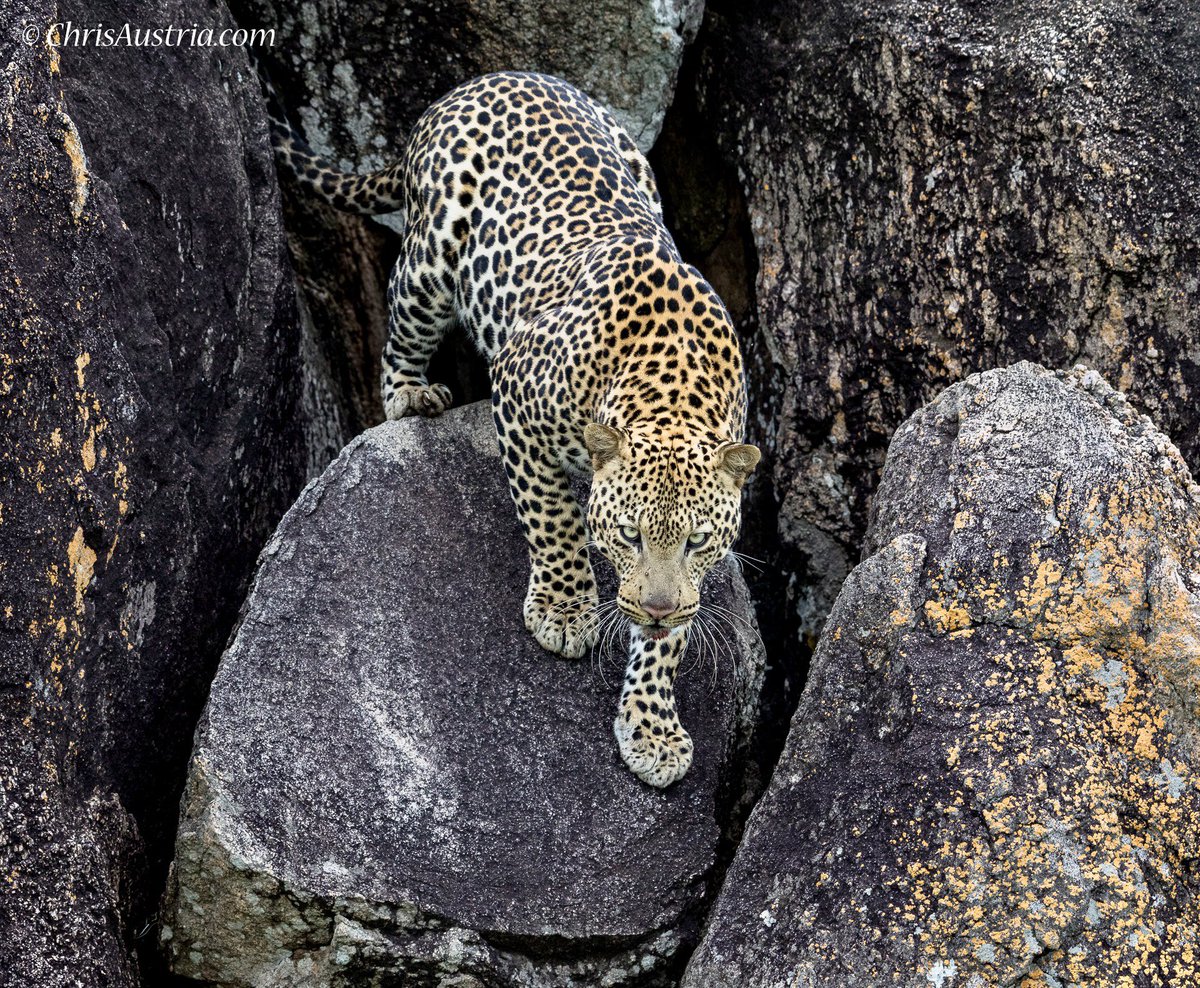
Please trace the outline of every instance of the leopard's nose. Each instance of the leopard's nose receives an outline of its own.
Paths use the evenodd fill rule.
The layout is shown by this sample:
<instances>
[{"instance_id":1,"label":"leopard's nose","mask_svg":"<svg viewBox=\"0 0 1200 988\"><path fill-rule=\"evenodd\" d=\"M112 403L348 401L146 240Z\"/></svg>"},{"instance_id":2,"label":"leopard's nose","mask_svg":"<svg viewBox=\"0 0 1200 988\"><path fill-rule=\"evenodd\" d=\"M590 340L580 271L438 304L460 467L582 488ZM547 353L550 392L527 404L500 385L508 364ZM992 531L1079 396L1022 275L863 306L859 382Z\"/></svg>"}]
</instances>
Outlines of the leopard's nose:
<instances>
[{"instance_id":1,"label":"leopard's nose","mask_svg":"<svg viewBox=\"0 0 1200 988\"><path fill-rule=\"evenodd\" d=\"M655 620L662 620L675 611L678 605L678 600L673 601L665 596L652 596L642 600L641 605L642 609Z\"/></svg>"}]
</instances>

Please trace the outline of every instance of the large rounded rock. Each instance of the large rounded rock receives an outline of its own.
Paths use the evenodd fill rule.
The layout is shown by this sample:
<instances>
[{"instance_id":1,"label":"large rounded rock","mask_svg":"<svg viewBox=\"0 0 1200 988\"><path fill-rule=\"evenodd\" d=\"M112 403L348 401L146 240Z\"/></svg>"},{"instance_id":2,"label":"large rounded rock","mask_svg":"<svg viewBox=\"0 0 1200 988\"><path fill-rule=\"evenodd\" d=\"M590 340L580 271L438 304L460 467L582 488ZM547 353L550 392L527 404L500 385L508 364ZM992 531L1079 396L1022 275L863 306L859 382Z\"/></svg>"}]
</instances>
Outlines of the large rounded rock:
<instances>
[{"instance_id":1,"label":"large rounded rock","mask_svg":"<svg viewBox=\"0 0 1200 988\"><path fill-rule=\"evenodd\" d=\"M705 935L684 979L685 988L797 986L986 988L993 985L1174 988L1200 983L1200 623L1200 493L1175 448L1093 372L1062 377L1025 363L967 379L913 417L893 441L876 503L866 561L854 570L829 617L781 764L748 825Z\"/></svg>"},{"instance_id":2,"label":"large rounded rock","mask_svg":"<svg viewBox=\"0 0 1200 988\"><path fill-rule=\"evenodd\" d=\"M135 977L130 945L151 920L166 865L190 737L259 549L303 481L304 461L297 407L299 363L294 302L261 102L245 56L238 49L49 47L44 40L52 22L120 25L130 13L102 2L81 13L47 2L4 4L0 173L0 327L0 764L0 981L28 986L129 985ZM219 9L163 1L139 9L141 25L224 26Z\"/></svg>"},{"instance_id":3,"label":"large rounded rock","mask_svg":"<svg viewBox=\"0 0 1200 988\"><path fill-rule=\"evenodd\" d=\"M1194 126L1200 71L1200 8L1183 0L1133 6L1123 0L971 0L840 0L820 5L789 1L715 6L705 34L701 91L709 120L719 120L726 150L742 173L758 255L757 310L769 363L758 388L779 398L773 451L782 543L795 551L800 618L817 629L859 550L872 495L893 430L921 404L969 373L1028 359L1059 368L1083 359L1136 399L1176 443L1194 470L1200 463L1200 334L1200 215L1193 207L1200 190L1200 131Z\"/></svg>"},{"instance_id":4,"label":"large rounded rock","mask_svg":"<svg viewBox=\"0 0 1200 988\"><path fill-rule=\"evenodd\" d=\"M743 755L762 670L750 604L736 572L722 566L710 577L709 600L735 613L716 638L725 642L721 656L704 655L680 683L681 716L697 744L690 775L666 792L646 787L623 767L611 731L625 651L597 663L564 661L540 649L522 625L527 553L509 497L487 402L433 419L386 423L354 441L290 510L266 549L236 637L223 660L198 734L180 825L163 935L176 973L228 986L415 984L661 985L695 937L725 820L744 788Z\"/></svg>"}]
</instances>

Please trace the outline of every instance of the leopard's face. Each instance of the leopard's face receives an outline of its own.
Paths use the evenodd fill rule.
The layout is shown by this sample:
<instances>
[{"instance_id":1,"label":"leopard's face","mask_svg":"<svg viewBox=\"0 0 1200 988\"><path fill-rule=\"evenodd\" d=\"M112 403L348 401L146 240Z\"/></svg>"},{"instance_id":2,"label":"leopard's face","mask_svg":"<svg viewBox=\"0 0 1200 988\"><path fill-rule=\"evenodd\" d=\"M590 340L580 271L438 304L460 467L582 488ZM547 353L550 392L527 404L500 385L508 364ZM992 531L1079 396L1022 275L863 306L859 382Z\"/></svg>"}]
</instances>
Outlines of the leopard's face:
<instances>
[{"instance_id":1,"label":"leopard's face","mask_svg":"<svg viewBox=\"0 0 1200 988\"><path fill-rule=\"evenodd\" d=\"M586 437L595 470L587 513L590 536L594 544L613 565L620 581L617 597L619 609L651 638L660 638L687 624L699 610L701 583L712 566L727 555L739 533L741 520L740 498L743 481L760 459L757 448L741 444L661 443L633 438L625 431L589 424Z\"/></svg>"}]
</instances>

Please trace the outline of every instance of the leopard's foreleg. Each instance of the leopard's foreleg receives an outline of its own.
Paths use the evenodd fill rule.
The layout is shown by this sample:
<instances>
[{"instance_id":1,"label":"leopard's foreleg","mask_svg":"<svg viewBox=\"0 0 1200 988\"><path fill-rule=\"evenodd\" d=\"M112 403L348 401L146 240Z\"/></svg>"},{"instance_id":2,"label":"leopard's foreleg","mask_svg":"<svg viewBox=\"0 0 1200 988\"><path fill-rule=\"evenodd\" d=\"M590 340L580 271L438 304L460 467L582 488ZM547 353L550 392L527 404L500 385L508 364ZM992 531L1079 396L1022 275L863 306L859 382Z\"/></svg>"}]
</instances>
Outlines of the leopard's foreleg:
<instances>
[{"instance_id":1,"label":"leopard's foreleg","mask_svg":"<svg viewBox=\"0 0 1200 988\"><path fill-rule=\"evenodd\" d=\"M631 628L629 660L614 728L621 755L626 764L642 781L659 788L666 787L682 778L690 768L693 755L692 740L680 721L676 706L674 685L679 663L687 644L687 627L677 628L661 639L650 638L639 625Z\"/></svg>"},{"instance_id":2,"label":"leopard's foreleg","mask_svg":"<svg viewBox=\"0 0 1200 988\"><path fill-rule=\"evenodd\" d=\"M564 464L554 458L552 444L548 443L541 427L529 424L531 404L527 396L516 393L529 384L506 372L502 361L493 365L493 410L500 450L516 510L528 544L531 571L524 606L525 625L542 647L568 658L579 658L595 643L598 618L598 596L587 546L587 531L582 511L572 491Z\"/></svg>"}]
</instances>

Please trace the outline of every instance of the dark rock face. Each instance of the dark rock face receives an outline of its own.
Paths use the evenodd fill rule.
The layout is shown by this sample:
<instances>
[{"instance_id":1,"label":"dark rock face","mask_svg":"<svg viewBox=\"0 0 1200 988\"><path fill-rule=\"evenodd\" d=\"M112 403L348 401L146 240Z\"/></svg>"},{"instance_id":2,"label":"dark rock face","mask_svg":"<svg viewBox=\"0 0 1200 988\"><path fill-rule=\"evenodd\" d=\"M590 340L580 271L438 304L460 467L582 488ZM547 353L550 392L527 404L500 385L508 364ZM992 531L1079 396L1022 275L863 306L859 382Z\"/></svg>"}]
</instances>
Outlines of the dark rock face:
<instances>
[{"instance_id":1,"label":"dark rock face","mask_svg":"<svg viewBox=\"0 0 1200 988\"><path fill-rule=\"evenodd\" d=\"M1057 376L1027 363L956 384L902 427L890 448L873 515L866 560L853 572L829 617L782 761L750 822L684 986L826 986L1138 985L1157 988L1197 983L1197 932L1200 928L1200 787L1200 492L1175 448L1093 372Z\"/></svg>"},{"instance_id":2,"label":"dark rock face","mask_svg":"<svg viewBox=\"0 0 1200 988\"><path fill-rule=\"evenodd\" d=\"M56 22L121 24L131 15L112 7L16 3L0 14L0 36L9 38L0 160L0 327L0 584L0 873L0 971L6 984L95 986L132 984L130 911L140 929L154 909L142 864L163 874L193 724L258 550L302 480L303 460L296 413L298 349L294 309L266 131L245 56L235 49L52 49L21 34ZM138 10L146 25L217 23L214 15L164 1Z\"/></svg>"},{"instance_id":3,"label":"dark rock face","mask_svg":"<svg viewBox=\"0 0 1200 988\"><path fill-rule=\"evenodd\" d=\"M756 705L763 662L752 633L753 611L739 576L726 567L713 572L705 594L739 616L723 629L731 652L713 666L710 655L680 680L681 717L698 745L690 774L666 792L640 784L621 764L611 729L625 655L622 641L602 670L545 653L524 629L521 613L527 570L526 551L508 494L488 405L480 402L436 419L387 423L356 439L294 505L267 546L235 640L223 660L198 734L164 914L163 940L177 974L230 986L403 984L564 986L666 984L695 937L723 822L745 788L743 752Z\"/></svg>"},{"instance_id":4,"label":"dark rock face","mask_svg":"<svg viewBox=\"0 0 1200 988\"><path fill-rule=\"evenodd\" d=\"M304 356L304 402L306 419L323 429L311 428L308 449L308 478L317 477L351 437L384 419L379 384L381 357L387 331L387 258L396 256L395 235L371 222L332 209L289 189L285 194L285 227L301 293L302 345Z\"/></svg>"},{"instance_id":5,"label":"dark rock face","mask_svg":"<svg viewBox=\"0 0 1200 988\"><path fill-rule=\"evenodd\" d=\"M727 152L742 172L759 257L758 318L773 362L761 390L780 394L778 431L773 449L782 542L801 553L798 604L806 626L817 629L857 554L890 434L914 409L965 374L1028 359L1063 368L1083 359L1132 396L1178 444L1193 469L1200 463L1200 431L1195 411L1200 393L1200 221L1193 206L1200 187L1194 94L1200 81L1200 11L1183 0L1133 6L1120 0L1023 3L840 0L820 5L792 1L711 6L700 89L710 120L719 120Z\"/></svg>"}]
</instances>

